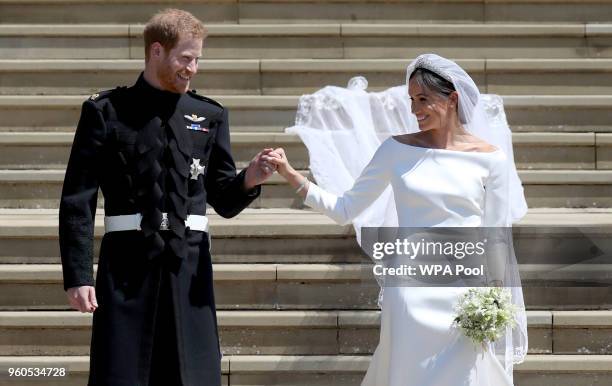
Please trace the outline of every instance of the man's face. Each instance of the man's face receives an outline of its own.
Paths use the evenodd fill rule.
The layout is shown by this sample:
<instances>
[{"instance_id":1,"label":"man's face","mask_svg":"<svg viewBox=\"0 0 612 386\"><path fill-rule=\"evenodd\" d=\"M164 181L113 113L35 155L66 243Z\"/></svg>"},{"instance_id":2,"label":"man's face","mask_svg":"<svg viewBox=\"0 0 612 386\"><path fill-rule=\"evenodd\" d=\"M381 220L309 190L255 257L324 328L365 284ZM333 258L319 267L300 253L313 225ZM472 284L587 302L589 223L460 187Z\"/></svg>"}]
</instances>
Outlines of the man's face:
<instances>
[{"instance_id":1,"label":"man's face","mask_svg":"<svg viewBox=\"0 0 612 386\"><path fill-rule=\"evenodd\" d=\"M168 91L176 93L185 93L189 90L191 78L197 73L198 67L198 61L201 56L203 40L199 38L181 36L175 47L168 52L162 47L156 73L157 79L162 89Z\"/></svg>"}]
</instances>

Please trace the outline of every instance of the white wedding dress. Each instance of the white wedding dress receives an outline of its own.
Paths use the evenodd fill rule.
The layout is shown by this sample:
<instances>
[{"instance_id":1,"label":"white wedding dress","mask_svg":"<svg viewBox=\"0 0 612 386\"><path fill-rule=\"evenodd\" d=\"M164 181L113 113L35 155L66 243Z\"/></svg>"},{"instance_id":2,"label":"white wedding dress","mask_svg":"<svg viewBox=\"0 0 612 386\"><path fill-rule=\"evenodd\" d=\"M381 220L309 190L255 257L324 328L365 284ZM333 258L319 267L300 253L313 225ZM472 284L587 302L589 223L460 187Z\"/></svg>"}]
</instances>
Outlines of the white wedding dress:
<instances>
[{"instance_id":1,"label":"white wedding dress","mask_svg":"<svg viewBox=\"0 0 612 386\"><path fill-rule=\"evenodd\" d=\"M312 182L309 187L305 203L342 224L349 223L381 195L390 184L392 188L399 227L504 227L510 225L508 205L508 165L502 150L484 153L425 148L404 144L391 137L382 143L351 189L338 196L323 190ZM452 327L458 297L468 289L464 287L389 287L384 289L381 316L380 341L361 386L512 386L512 380L495 356L494 352L475 345L457 329Z\"/></svg>"}]
</instances>

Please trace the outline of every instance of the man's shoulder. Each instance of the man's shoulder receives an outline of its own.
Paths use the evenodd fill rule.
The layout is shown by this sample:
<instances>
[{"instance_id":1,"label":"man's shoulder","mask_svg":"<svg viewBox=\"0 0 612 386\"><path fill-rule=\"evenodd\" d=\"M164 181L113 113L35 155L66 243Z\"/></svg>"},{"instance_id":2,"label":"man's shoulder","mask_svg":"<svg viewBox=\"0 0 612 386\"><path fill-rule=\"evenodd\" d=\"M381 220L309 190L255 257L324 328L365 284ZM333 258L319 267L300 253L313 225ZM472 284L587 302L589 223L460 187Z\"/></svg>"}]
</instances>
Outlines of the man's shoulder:
<instances>
[{"instance_id":1,"label":"man's shoulder","mask_svg":"<svg viewBox=\"0 0 612 386\"><path fill-rule=\"evenodd\" d=\"M188 99L188 103L195 105L201 108L207 109L215 114L223 112L225 108L222 104L217 101L213 99L199 94L195 90L191 90L187 92Z\"/></svg>"},{"instance_id":2,"label":"man's shoulder","mask_svg":"<svg viewBox=\"0 0 612 386\"><path fill-rule=\"evenodd\" d=\"M91 95L87 100L95 105L99 108L110 102L114 98L122 95L127 88L126 86L119 86L115 88L107 90L100 91Z\"/></svg>"}]
</instances>

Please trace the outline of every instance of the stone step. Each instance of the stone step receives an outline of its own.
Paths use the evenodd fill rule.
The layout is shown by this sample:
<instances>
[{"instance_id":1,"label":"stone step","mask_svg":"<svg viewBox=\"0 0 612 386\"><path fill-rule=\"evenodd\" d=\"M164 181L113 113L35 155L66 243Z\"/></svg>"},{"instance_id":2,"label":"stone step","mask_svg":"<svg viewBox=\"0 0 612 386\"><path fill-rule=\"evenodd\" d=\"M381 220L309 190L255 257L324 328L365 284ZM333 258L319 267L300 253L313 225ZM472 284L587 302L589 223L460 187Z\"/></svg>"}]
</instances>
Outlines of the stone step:
<instances>
[{"instance_id":1,"label":"stone step","mask_svg":"<svg viewBox=\"0 0 612 386\"><path fill-rule=\"evenodd\" d=\"M219 311L217 315L220 329L221 350L226 355L324 355L373 354L379 338L380 311ZM19 356L42 355L46 356L89 355L92 315L69 311L0 311L0 356ZM529 354L563 354L612 355L612 311L528 311Z\"/></svg>"},{"instance_id":2,"label":"stone step","mask_svg":"<svg viewBox=\"0 0 612 386\"><path fill-rule=\"evenodd\" d=\"M612 133L514 133L513 137L514 145L515 161L519 169L578 169L582 170L601 169L612 169ZM65 169L73 139L73 133L65 132L0 132L0 169ZM305 169L309 167L308 151L297 135L281 133L250 133L238 132L232 134L232 151L237 167L245 168L256 153L267 147L284 147L294 168Z\"/></svg>"},{"instance_id":3,"label":"stone step","mask_svg":"<svg viewBox=\"0 0 612 386\"><path fill-rule=\"evenodd\" d=\"M496 58L501 59L524 58L612 58L611 24L578 23L566 24L511 24L497 23L475 24L374 24L335 23L329 24L211 24L204 54L209 59L315 59L412 58L424 52L436 52L444 57L465 58ZM63 24L0 24L0 47L3 52L3 59L142 59L144 55L142 32L145 27L141 24L77 25Z\"/></svg>"},{"instance_id":4,"label":"stone step","mask_svg":"<svg viewBox=\"0 0 612 386\"><path fill-rule=\"evenodd\" d=\"M372 274L371 265L361 264L215 264L213 268L215 277L216 308L227 310L369 310L376 309L379 288ZM588 265L577 265L559 274L551 275L549 279L540 277L529 267L520 267L524 288L525 303L529 309L612 309L612 288L609 283L612 270L608 264L592 268ZM63 310L69 308L63 289L61 264L2 264L0 268L0 310ZM596 287L587 285L601 278L609 285ZM540 271L548 267L537 267ZM587 284L581 285L583 278Z\"/></svg>"},{"instance_id":5,"label":"stone step","mask_svg":"<svg viewBox=\"0 0 612 386\"><path fill-rule=\"evenodd\" d=\"M198 67L203 75L194 77L193 87L206 94L243 95L297 95L314 92L325 85L346 85L350 78L357 75L365 76L368 80L370 90L378 91L404 82L406 68L411 59L285 59L203 60ZM612 59L459 59L458 63L471 74L483 92L501 94L565 94L576 95L611 94L612 82L609 75L612 70ZM67 95L90 94L119 85L128 85L133 83L143 66L141 60L90 60L68 59L46 60L42 59L26 60L5 59L0 61L0 95Z\"/></svg>"},{"instance_id":6,"label":"stone step","mask_svg":"<svg viewBox=\"0 0 612 386\"><path fill-rule=\"evenodd\" d=\"M224 274L217 274L217 297L220 308L230 309L319 308L347 308L347 303L358 308L375 308L377 288L370 280L362 280L363 269L353 263L368 261L357 247L350 227L336 225L324 216L309 212L290 210L248 210L234 219L225 220L211 214L214 261L218 263L273 263L249 265L258 280L239 286L228 280L242 277L231 270L245 270L244 264L219 264ZM40 285L33 286L26 281L9 284L1 290L4 309L65 309L64 296L61 289L57 232L57 210L17 210L3 209L0 218L1 262L14 264L1 266L10 280L15 274L29 269ZM542 242L532 241L530 234L555 226L566 228L595 229L602 233L605 241L612 232L612 214L610 210L533 209L515 228L516 256L530 256L543 248ZM556 279L541 288L526 288L526 302L532 309L568 309L585 308L596 309L607 308L611 298L610 287L578 287ZM96 231L96 256L99 243L101 218L98 216ZM54 263L50 265L27 266L22 263ZM285 281L277 281L279 264ZM291 276L304 278L307 273L308 280L290 281ZM294 263L317 263L325 262L334 264L295 265ZM346 298L333 295L337 291L346 294ZM55 277L54 281L46 282L45 276ZM572 244L570 248L584 250ZM575 272L577 278L585 272ZM346 282L337 282L352 278Z\"/></svg>"},{"instance_id":7,"label":"stone step","mask_svg":"<svg viewBox=\"0 0 612 386\"><path fill-rule=\"evenodd\" d=\"M612 123L609 118L609 111L612 107L612 95L575 96L571 95L503 95L503 100L508 121L515 132L612 132ZM0 124L0 132L63 131L73 131L80 114L81 104L90 96L68 96L0 95L0 114L3 118ZM219 101L229 109L232 132L282 132L284 128L294 125L299 97L294 95L281 96L211 95L210 97Z\"/></svg>"},{"instance_id":8,"label":"stone step","mask_svg":"<svg viewBox=\"0 0 612 386\"><path fill-rule=\"evenodd\" d=\"M518 1L514 0L491 1L459 0L444 0L435 2L374 0L288 0L271 2L262 0L242 0L236 1L216 0L196 2L190 1L172 1L172 6L188 10L208 23L335 23L339 22L352 23L398 23L430 21L452 23L503 22L610 22L610 3L606 0L564 0L563 7L557 7L549 0ZM131 0L113 1L113 7L108 7L107 2L100 0L46 0L42 2L35 0L1 0L0 5L0 23L141 23L167 4L159 0L151 1Z\"/></svg>"},{"instance_id":9,"label":"stone step","mask_svg":"<svg viewBox=\"0 0 612 386\"><path fill-rule=\"evenodd\" d=\"M334 223L331 219L311 211L285 209L254 209L248 208L236 217L231 219L224 219L212 212L208 214L211 224L211 233L213 240L213 258L215 263L327 263L331 262L352 263L363 261L363 257L355 241L354 231L351 226L341 226ZM34 263L38 264L59 263L58 226L58 209L28 210L0 209L0 254L0 263L18 264L23 263ZM103 233L103 210L99 209L96 219L94 255L98 256L100 240ZM578 213L558 215L559 218L575 218L582 215ZM606 224L607 212L601 212L600 219ZM609 217L612 225L612 212Z\"/></svg>"},{"instance_id":10,"label":"stone step","mask_svg":"<svg viewBox=\"0 0 612 386\"><path fill-rule=\"evenodd\" d=\"M249 209L232 219L223 219L214 213L208 214L211 224L213 243L213 258L215 263L290 263L301 262L325 263L332 262L353 263L363 261L363 257L355 242L354 233L351 226L339 226L328 218L310 211L279 209ZM59 255L57 221L57 210L19 210L2 209L0 232L0 263L36 263L40 264L59 263ZM103 230L100 226L103 222L101 208L96 221L95 255L98 256L100 240Z\"/></svg>"},{"instance_id":11,"label":"stone step","mask_svg":"<svg viewBox=\"0 0 612 386\"><path fill-rule=\"evenodd\" d=\"M295 356L287 355L232 355L224 357L222 361L223 385L238 386L352 386L360 384L369 364L370 356L338 355ZM574 386L578 385L601 386L609 385L612 380L612 355L528 355L525 362L515 367L514 381L517 386ZM85 356L25 356L21 357L0 357L0 370L6 375L9 368L55 368L66 369L67 376L59 378L50 378L45 384L51 386L75 386L84 384L87 378L89 363L89 358ZM30 385L30 379L11 379L0 385L21 386Z\"/></svg>"},{"instance_id":12,"label":"stone step","mask_svg":"<svg viewBox=\"0 0 612 386\"><path fill-rule=\"evenodd\" d=\"M0 169L65 169L74 137L73 133L61 132L0 132ZM232 154L237 167L242 168L247 167L253 157L265 147L283 147L291 156L294 167L302 169L308 168L308 151L297 135L281 133L251 133L240 132L231 134ZM595 167L595 136L591 133L577 134L575 138L565 137L558 137L558 142L571 142L574 138L579 144L579 153L585 154L587 160L590 154L592 159L583 163L580 156L574 158L576 166L581 165L586 169ZM563 162L566 155L557 157ZM592 155L588 152L589 145ZM573 148L568 147L571 153Z\"/></svg>"},{"instance_id":13,"label":"stone step","mask_svg":"<svg viewBox=\"0 0 612 386\"><path fill-rule=\"evenodd\" d=\"M356 243L352 225L340 226L322 214L307 210L285 209L246 209L233 219L223 219L212 211L208 215L211 225L213 263L247 263L251 264L272 263L290 264L295 263L360 263L369 262ZM59 264L58 221L58 209L0 209L0 264ZM536 237L532 238L531 233L557 226L566 229L599 230L603 232L612 232L612 209L575 209L561 208L557 209L531 208L527 214L514 228L515 249L518 256L531 255L538 248L533 244L541 241ZM98 209L95 223L94 256L98 256L100 241L103 234L104 209Z\"/></svg>"},{"instance_id":14,"label":"stone step","mask_svg":"<svg viewBox=\"0 0 612 386\"><path fill-rule=\"evenodd\" d=\"M519 175L523 183L528 205L534 207L608 208L612 207L612 170L520 170ZM51 170L0 170L0 206L6 208L58 208L65 170ZM303 208L303 201L279 174L274 174L264 185L261 195L250 205L255 208ZM312 179L310 171L301 170L302 174ZM102 208L103 202L102 195L99 195L98 206Z\"/></svg>"}]
</instances>

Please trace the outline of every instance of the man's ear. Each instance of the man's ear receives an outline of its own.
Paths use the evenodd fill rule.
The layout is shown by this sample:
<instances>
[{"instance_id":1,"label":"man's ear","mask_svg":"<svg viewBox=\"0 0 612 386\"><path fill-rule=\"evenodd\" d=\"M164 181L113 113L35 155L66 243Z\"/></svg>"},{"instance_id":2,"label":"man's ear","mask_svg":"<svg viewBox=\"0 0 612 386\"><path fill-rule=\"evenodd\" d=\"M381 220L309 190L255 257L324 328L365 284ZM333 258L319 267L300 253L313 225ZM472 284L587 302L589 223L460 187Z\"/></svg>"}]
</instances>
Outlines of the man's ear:
<instances>
[{"instance_id":1,"label":"man's ear","mask_svg":"<svg viewBox=\"0 0 612 386\"><path fill-rule=\"evenodd\" d=\"M150 57L154 57L157 58L161 57L164 49L162 45L158 42L154 42L150 47Z\"/></svg>"}]
</instances>

